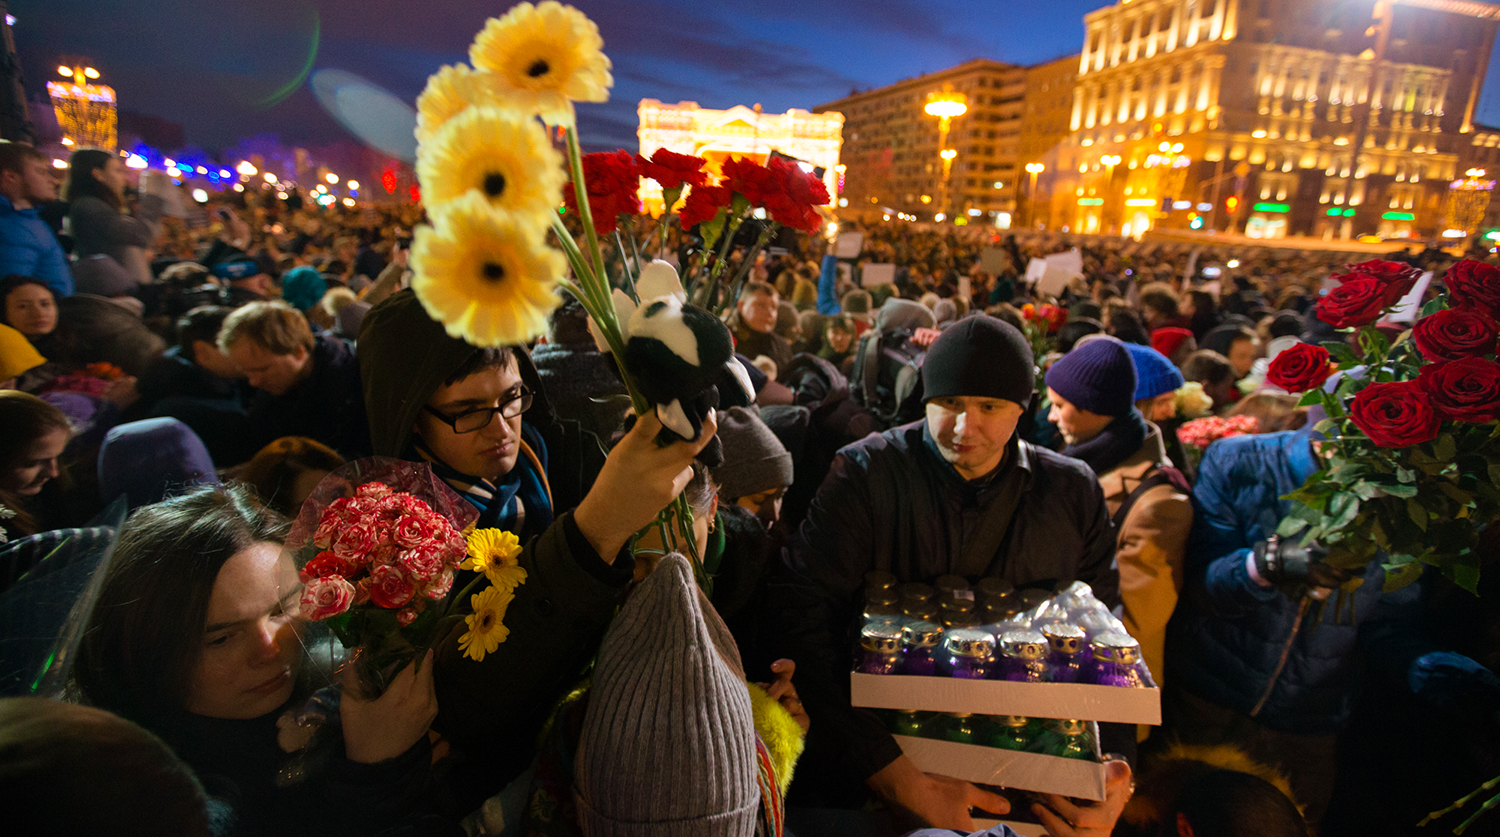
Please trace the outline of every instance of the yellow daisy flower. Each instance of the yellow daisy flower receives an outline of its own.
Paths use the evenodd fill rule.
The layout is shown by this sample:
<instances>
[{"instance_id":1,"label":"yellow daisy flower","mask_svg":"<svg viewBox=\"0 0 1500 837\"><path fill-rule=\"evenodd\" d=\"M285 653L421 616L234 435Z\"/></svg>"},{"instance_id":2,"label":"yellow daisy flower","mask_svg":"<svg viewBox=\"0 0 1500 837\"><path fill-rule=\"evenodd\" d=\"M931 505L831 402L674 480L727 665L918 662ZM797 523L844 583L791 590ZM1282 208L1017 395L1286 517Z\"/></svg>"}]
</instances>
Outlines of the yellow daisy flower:
<instances>
[{"instance_id":1,"label":"yellow daisy flower","mask_svg":"<svg viewBox=\"0 0 1500 837\"><path fill-rule=\"evenodd\" d=\"M506 86L513 89L516 107L526 106L550 125L573 125L573 101L605 102L613 83L610 60L602 51L603 41L596 24L580 11L552 0L538 4L519 3L501 18L490 18L470 48L470 60L476 68L496 73Z\"/></svg>"},{"instance_id":2,"label":"yellow daisy flower","mask_svg":"<svg viewBox=\"0 0 1500 837\"><path fill-rule=\"evenodd\" d=\"M478 106L466 109L447 121L431 139L418 147L416 171L426 206L439 207L470 191L481 193L494 207L524 214L539 214L554 210L560 202L565 179L561 155L550 145L544 128L532 117L494 107Z\"/></svg>"},{"instance_id":3,"label":"yellow daisy flower","mask_svg":"<svg viewBox=\"0 0 1500 837\"><path fill-rule=\"evenodd\" d=\"M474 531L467 538L467 558L460 565L461 569L483 572L492 584L506 590L511 590L526 581L527 573L518 561L522 548L516 535L500 529L489 528Z\"/></svg>"},{"instance_id":4,"label":"yellow daisy flower","mask_svg":"<svg viewBox=\"0 0 1500 837\"><path fill-rule=\"evenodd\" d=\"M423 91L416 101L418 114L416 136L419 143L428 142L447 121L471 106L504 106L503 89L497 82L494 74L475 70L464 64L444 66L429 78Z\"/></svg>"},{"instance_id":5,"label":"yellow daisy flower","mask_svg":"<svg viewBox=\"0 0 1500 837\"><path fill-rule=\"evenodd\" d=\"M567 267L563 254L545 244L544 219L493 209L481 193L472 192L434 211L435 227L417 227L411 251L412 287L428 314L444 325L448 333L481 348L525 343L544 331L547 315L557 304L555 286Z\"/></svg>"},{"instance_id":6,"label":"yellow daisy flower","mask_svg":"<svg viewBox=\"0 0 1500 837\"><path fill-rule=\"evenodd\" d=\"M486 654L494 652L508 637L509 628L503 624L503 618L514 596L512 592L493 587L489 587L470 598L474 613L465 618L468 629L459 639L459 646L465 657L477 661L482 661Z\"/></svg>"}]
</instances>

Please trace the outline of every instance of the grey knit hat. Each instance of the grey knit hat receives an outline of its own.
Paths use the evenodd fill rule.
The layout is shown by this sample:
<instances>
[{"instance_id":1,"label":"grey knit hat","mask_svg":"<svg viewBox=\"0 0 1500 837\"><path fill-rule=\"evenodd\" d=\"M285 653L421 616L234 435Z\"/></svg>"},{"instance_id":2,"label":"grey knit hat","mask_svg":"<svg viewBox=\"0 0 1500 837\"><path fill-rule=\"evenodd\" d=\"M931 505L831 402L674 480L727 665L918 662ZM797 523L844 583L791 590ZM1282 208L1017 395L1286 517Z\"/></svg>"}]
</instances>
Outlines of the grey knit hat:
<instances>
[{"instance_id":1,"label":"grey knit hat","mask_svg":"<svg viewBox=\"0 0 1500 837\"><path fill-rule=\"evenodd\" d=\"M718 648L714 629L706 619L718 620L703 604L687 558L669 554L626 602L603 640L575 759L575 796L580 827L587 837L752 837L759 819L759 791L753 714L744 678Z\"/></svg>"},{"instance_id":2,"label":"grey knit hat","mask_svg":"<svg viewBox=\"0 0 1500 837\"><path fill-rule=\"evenodd\" d=\"M713 478L719 484L721 497L729 501L771 489L789 486L794 481L793 457L754 410L737 407L718 413L718 436L723 442L724 462L712 471Z\"/></svg>"}]
</instances>

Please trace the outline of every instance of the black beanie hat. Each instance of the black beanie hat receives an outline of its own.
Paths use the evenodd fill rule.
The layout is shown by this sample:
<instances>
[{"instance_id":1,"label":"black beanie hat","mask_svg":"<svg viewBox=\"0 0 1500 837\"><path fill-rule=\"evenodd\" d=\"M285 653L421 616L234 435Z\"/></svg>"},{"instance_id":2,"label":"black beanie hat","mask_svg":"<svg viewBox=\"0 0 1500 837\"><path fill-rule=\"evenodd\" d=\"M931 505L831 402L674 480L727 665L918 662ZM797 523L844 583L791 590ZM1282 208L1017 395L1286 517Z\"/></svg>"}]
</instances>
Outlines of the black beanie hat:
<instances>
[{"instance_id":1,"label":"black beanie hat","mask_svg":"<svg viewBox=\"0 0 1500 837\"><path fill-rule=\"evenodd\" d=\"M940 397L963 396L998 398L1028 407L1032 397L1035 379L1034 355L1029 343L1018 329L989 315L973 315L951 324L931 346L922 364L923 398L928 400Z\"/></svg>"}]
</instances>

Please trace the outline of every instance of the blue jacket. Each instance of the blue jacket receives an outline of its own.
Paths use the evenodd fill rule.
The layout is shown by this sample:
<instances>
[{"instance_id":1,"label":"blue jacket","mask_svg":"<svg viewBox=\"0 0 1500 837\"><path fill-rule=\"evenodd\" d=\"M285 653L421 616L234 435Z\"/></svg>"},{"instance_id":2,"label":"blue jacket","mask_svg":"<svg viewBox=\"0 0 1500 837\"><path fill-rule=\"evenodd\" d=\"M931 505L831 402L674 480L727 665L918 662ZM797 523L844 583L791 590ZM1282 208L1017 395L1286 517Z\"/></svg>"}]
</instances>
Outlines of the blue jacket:
<instances>
[{"instance_id":1,"label":"blue jacket","mask_svg":"<svg viewBox=\"0 0 1500 837\"><path fill-rule=\"evenodd\" d=\"M60 298L74 294L74 284L65 254L49 226L39 216L35 208L17 210L7 198L0 196L0 276L15 274L32 277L44 281Z\"/></svg>"},{"instance_id":2,"label":"blue jacket","mask_svg":"<svg viewBox=\"0 0 1500 837\"><path fill-rule=\"evenodd\" d=\"M1468 658L1442 651L1422 638L1418 585L1383 594L1384 572L1378 560L1367 566L1362 585L1343 604L1341 617L1335 617L1337 592L1321 608L1314 602L1299 621L1299 602L1280 589L1261 587L1250 577L1246 561L1254 544L1272 534L1291 506L1282 496L1298 488L1318 468L1307 431L1227 438L1212 444L1202 461L1194 493L1195 521L1188 548L1185 589L1169 629L1168 666L1178 673L1175 684L1212 703L1254 716L1266 726L1289 733L1311 735L1334 734L1346 718L1354 691L1357 659L1362 654L1373 670L1386 672L1406 682L1413 693L1437 706L1452 705L1456 694L1477 687L1493 690L1494 676ZM1285 665L1278 665L1290 639ZM1269 688L1263 707L1254 710Z\"/></svg>"}]
</instances>

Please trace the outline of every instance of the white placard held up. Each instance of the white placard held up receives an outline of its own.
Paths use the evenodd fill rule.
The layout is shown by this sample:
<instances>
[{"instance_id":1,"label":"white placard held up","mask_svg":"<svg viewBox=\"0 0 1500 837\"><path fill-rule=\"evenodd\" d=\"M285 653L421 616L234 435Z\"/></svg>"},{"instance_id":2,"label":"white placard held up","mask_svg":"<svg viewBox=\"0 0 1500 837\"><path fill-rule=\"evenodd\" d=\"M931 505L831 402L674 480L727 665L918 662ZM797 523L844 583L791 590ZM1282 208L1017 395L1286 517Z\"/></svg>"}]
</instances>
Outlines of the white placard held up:
<instances>
[{"instance_id":1,"label":"white placard held up","mask_svg":"<svg viewBox=\"0 0 1500 837\"><path fill-rule=\"evenodd\" d=\"M863 232L853 231L839 234L835 242L834 253L838 258L857 258L862 252L864 236Z\"/></svg>"},{"instance_id":2,"label":"white placard held up","mask_svg":"<svg viewBox=\"0 0 1500 837\"><path fill-rule=\"evenodd\" d=\"M1031 282L1039 281L1046 272L1048 267L1046 259L1038 258L1033 258L1029 263L1024 277L1026 281Z\"/></svg>"},{"instance_id":3,"label":"white placard held up","mask_svg":"<svg viewBox=\"0 0 1500 837\"><path fill-rule=\"evenodd\" d=\"M886 263L884 264L867 264L862 267L860 286L867 288L885 284L894 284L896 265Z\"/></svg>"}]
</instances>

